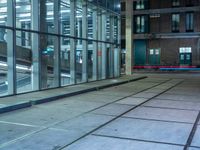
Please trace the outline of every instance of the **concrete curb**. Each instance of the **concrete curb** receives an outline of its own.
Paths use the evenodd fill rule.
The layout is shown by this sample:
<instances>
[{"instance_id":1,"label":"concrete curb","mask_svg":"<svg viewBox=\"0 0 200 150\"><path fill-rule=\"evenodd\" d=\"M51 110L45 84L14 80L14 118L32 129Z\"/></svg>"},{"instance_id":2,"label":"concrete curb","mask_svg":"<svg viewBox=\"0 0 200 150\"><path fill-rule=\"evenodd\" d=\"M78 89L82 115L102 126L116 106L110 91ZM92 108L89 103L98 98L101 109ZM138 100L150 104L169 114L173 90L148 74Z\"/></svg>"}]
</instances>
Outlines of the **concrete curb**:
<instances>
[{"instance_id":1,"label":"concrete curb","mask_svg":"<svg viewBox=\"0 0 200 150\"><path fill-rule=\"evenodd\" d=\"M0 114L3 113L4 113L16 110L30 107L32 106L30 101L28 102L23 102L18 104L12 105L11 105L4 107L0 108Z\"/></svg>"},{"instance_id":2,"label":"concrete curb","mask_svg":"<svg viewBox=\"0 0 200 150\"><path fill-rule=\"evenodd\" d=\"M32 100L28 102L23 102L21 103L8 106L7 106L0 108L0 114L3 113L4 113L20 109L31 107L32 105L36 105L49 102L59 100L57 99L65 98L81 94L90 92L111 87L116 86L127 83L136 81L141 80L147 78L146 76L142 76L144 77L140 77L132 79L131 79L124 81L113 83L112 83L105 85L94 87L86 89L73 92L65 94L58 95L44 98L36 100Z\"/></svg>"}]
</instances>

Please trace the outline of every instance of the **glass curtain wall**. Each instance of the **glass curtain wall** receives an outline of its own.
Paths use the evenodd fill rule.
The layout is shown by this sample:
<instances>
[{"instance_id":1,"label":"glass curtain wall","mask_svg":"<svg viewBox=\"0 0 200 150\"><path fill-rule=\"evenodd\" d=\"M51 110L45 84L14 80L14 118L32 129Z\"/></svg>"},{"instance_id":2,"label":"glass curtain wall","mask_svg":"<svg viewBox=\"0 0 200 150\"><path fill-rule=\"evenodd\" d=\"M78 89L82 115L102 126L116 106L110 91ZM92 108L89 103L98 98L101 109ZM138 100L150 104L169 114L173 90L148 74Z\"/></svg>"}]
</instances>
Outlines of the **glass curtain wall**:
<instances>
[{"instance_id":1,"label":"glass curtain wall","mask_svg":"<svg viewBox=\"0 0 200 150\"><path fill-rule=\"evenodd\" d=\"M120 17L119 12L120 8L119 4L120 4L119 0L34 0L0 0L0 96L13 95L27 92L59 87L69 85L103 79L120 75L117 65L120 61L118 55L120 55L119 38L120 40L119 23Z\"/></svg>"}]
</instances>

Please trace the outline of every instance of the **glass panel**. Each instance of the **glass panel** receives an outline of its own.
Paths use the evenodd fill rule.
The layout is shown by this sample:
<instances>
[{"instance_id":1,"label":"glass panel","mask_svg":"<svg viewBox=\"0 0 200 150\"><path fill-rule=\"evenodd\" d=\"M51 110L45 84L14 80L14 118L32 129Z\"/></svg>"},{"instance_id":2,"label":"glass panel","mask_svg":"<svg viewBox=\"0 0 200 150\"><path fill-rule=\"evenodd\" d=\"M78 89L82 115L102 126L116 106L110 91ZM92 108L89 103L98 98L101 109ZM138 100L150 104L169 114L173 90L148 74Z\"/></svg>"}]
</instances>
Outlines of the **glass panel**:
<instances>
[{"instance_id":1,"label":"glass panel","mask_svg":"<svg viewBox=\"0 0 200 150\"><path fill-rule=\"evenodd\" d=\"M179 30L180 16L180 14L172 14L172 31L174 32L178 32Z\"/></svg>"},{"instance_id":2,"label":"glass panel","mask_svg":"<svg viewBox=\"0 0 200 150\"><path fill-rule=\"evenodd\" d=\"M160 52L159 49L156 49L155 51L155 55L159 55Z\"/></svg>"},{"instance_id":3,"label":"glass panel","mask_svg":"<svg viewBox=\"0 0 200 150\"><path fill-rule=\"evenodd\" d=\"M185 49L185 53L191 53L192 52L191 47L186 47Z\"/></svg>"},{"instance_id":4,"label":"glass panel","mask_svg":"<svg viewBox=\"0 0 200 150\"><path fill-rule=\"evenodd\" d=\"M150 55L153 55L154 53L154 49L150 49Z\"/></svg>"},{"instance_id":5,"label":"glass panel","mask_svg":"<svg viewBox=\"0 0 200 150\"><path fill-rule=\"evenodd\" d=\"M61 34L65 36L61 36L60 39L61 37L60 43L61 41L61 55L60 53L61 61L61 84L62 86L70 84L70 39L67 37L66 36L70 36L70 0L65 0L61 1Z\"/></svg>"},{"instance_id":6,"label":"glass panel","mask_svg":"<svg viewBox=\"0 0 200 150\"><path fill-rule=\"evenodd\" d=\"M61 84L62 86L70 84L70 42L69 38L67 38L65 37L66 42L65 40L65 42L61 41L61 52L60 56L61 58L60 57L61 61Z\"/></svg>"},{"instance_id":7,"label":"glass panel","mask_svg":"<svg viewBox=\"0 0 200 150\"><path fill-rule=\"evenodd\" d=\"M30 91L32 90L32 81L31 77L32 71L31 66L32 68L32 57L31 40L31 34L30 32L18 31L16 33L17 37L16 42L16 75L17 89L17 93L20 93Z\"/></svg>"},{"instance_id":8,"label":"glass panel","mask_svg":"<svg viewBox=\"0 0 200 150\"><path fill-rule=\"evenodd\" d=\"M50 0L46 0L46 18L47 32L52 33L54 33L54 10L53 12L54 8L54 3Z\"/></svg>"},{"instance_id":9,"label":"glass panel","mask_svg":"<svg viewBox=\"0 0 200 150\"><path fill-rule=\"evenodd\" d=\"M82 37L82 0L77 0L76 7L77 5L76 11L77 9L76 14L76 33L77 37Z\"/></svg>"},{"instance_id":10,"label":"glass panel","mask_svg":"<svg viewBox=\"0 0 200 150\"><path fill-rule=\"evenodd\" d=\"M76 45L76 75L77 83L81 82L82 80L82 48L83 50L82 44L82 40L76 40L78 41Z\"/></svg>"},{"instance_id":11,"label":"glass panel","mask_svg":"<svg viewBox=\"0 0 200 150\"><path fill-rule=\"evenodd\" d=\"M56 79L55 80L54 71L55 66L54 61L55 61L54 52L54 42L55 36L47 35L40 34L40 40L44 42L41 42L40 45L40 50L42 53L42 55L41 60L42 58L41 71L42 69L41 75L42 89L50 88L55 87L54 83Z\"/></svg>"},{"instance_id":12,"label":"glass panel","mask_svg":"<svg viewBox=\"0 0 200 150\"><path fill-rule=\"evenodd\" d=\"M181 54L181 55L180 59L183 60L184 60L184 54Z\"/></svg>"},{"instance_id":13,"label":"glass panel","mask_svg":"<svg viewBox=\"0 0 200 150\"><path fill-rule=\"evenodd\" d=\"M180 6L180 0L172 0L172 6L176 7L179 6Z\"/></svg>"},{"instance_id":14,"label":"glass panel","mask_svg":"<svg viewBox=\"0 0 200 150\"><path fill-rule=\"evenodd\" d=\"M88 20L88 39L93 39L93 25L94 27L93 22L93 11L96 11L91 9L93 8L91 7L95 7L91 5L87 6L89 7L88 10L88 16L87 14Z\"/></svg>"},{"instance_id":15,"label":"glass panel","mask_svg":"<svg viewBox=\"0 0 200 150\"><path fill-rule=\"evenodd\" d=\"M94 46L93 43L95 42L89 41L88 50L88 74L89 80L92 80L93 76L93 59L94 61L93 56L93 50Z\"/></svg>"},{"instance_id":16,"label":"glass panel","mask_svg":"<svg viewBox=\"0 0 200 150\"><path fill-rule=\"evenodd\" d=\"M186 60L190 60L190 54L187 54L186 56Z\"/></svg>"},{"instance_id":17,"label":"glass panel","mask_svg":"<svg viewBox=\"0 0 200 150\"><path fill-rule=\"evenodd\" d=\"M6 25L7 17L7 0L0 0L0 12L1 16L0 17L0 25Z\"/></svg>"},{"instance_id":18,"label":"glass panel","mask_svg":"<svg viewBox=\"0 0 200 150\"><path fill-rule=\"evenodd\" d=\"M187 13L186 16L186 31L189 31L187 32L192 31L193 31L194 27L194 22L193 24L194 20L194 14L192 13Z\"/></svg>"},{"instance_id":19,"label":"glass panel","mask_svg":"<svg viewBox=\"0 0 200 150\"><path fill-rule=\"evenodd\" d=\"M109 15L105 18L107 18L106 27L106 37L107 41L110 41L110 15L108 14Z\"/></svg>"},{"instance_id":20,"label":"glass panel","mask_svg":"<svg viewBox=\"0 0 200 150\"><path fill-rule=\"evenodd\" d=\"M6 34L6 30L1 28L0 29L0 96L3 96L9 94L7 93L8 91L8 85L7 76L8 72L7 57L7 43L6 39L4 35Z\"/></svg>"},{"instance_id":21,"label":"glass panel","mask_svg":"<svg viewBox=\"0 0 200 150\"><path fill-rule=\"evenodd\" d=\"M31 0L17 0L16 3L16 27L19 28L27 29L31 29Z\"/></svg>"},{"instance_id":22,"label":"glass panel","mask_svg":"<svg viewBox=\"0 0 200 150\"><path fill-rule=\"evenodd\" d=\"M114 18L114 42L117 43L118 41L118 36L119 38L118 32L119 34L118 27L118 17L116 15Z\"/></svg>"}]
</instances>

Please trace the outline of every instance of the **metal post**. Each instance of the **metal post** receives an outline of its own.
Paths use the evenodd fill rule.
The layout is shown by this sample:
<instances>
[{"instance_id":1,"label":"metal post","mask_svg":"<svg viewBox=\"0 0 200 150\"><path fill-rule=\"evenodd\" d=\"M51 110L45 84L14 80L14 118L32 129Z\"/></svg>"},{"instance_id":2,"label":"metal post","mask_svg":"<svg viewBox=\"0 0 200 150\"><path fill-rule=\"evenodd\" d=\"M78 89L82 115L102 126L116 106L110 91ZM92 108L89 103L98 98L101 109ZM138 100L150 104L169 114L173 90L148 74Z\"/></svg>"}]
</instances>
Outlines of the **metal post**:
<instances>
[{"instance_id":1,"label":"metal post","mask_svg":"<svg viewBox=\"0 0 200 150\"><path fill-rule=\"evenodd\" d=\"M72 84L75 84L76 82L76 44L75 39L71 38L70 39L70 77L71 75L70 79L70 83ZM75 27L76 23L75 23L76 7L76 0L70 0L70 14L71 12L70 19L70 35L74 37L75 37L76 33L75 35Z\"/></svg>"},{"instance_id":2,"label":"metal post","mask_svg":"<svg viewBox=\"0 0 200 150\"><path fill-rule=\"evenodd\" d=\"M98 47L97 42L94 42L93 40L93 80L97 80L98 78ZM93 11L93 38L94 40L98 40L98 36L97 31L98 33L97 24L97 11L95 8Z\"/></svg>"},{"instance_id":3,"label":"metal post","mask_svg":"<svg viewBox=\"0 0 200 150\"><path fill-rule=\"evenodd\" d=\"M47 49L48 43L48 36L44 34L40 34L39 39L39 46L40 50L39 48L40 53L39 54L41 58L41 66L40 83L41 85L40 84L41 89L46 88L48 88L48 56L47 56L44 54L42 52ZM39 9L40 14L39 21L39 31L42 32L47 32L47 21L46 23L47 10L46 1L40 0L39 1L40 6Z\"/></svg>"},{"instance_id":4,"label":"metal post","mask_svg":"<svg viewBox=\"0 0 200 150\"><path fill-rule=\"evenodd\" d=\"M35 90L40 90L41 88L40 79L41 63L41 59L39 49L39 37L38 33L32 33L31 39L32 43L31 45L32 49L32 79L32 89ZM34 0L32 1L31 2L31 7L32 21L32 25L31 29L35 31L39 31L39 0Z\"/></svg>"},{"instance_id":5,"label":"metal post","mask_svg":"<svg viewBox=\"0 0 200 150\"><path fill-rule=\"evenodd\" d=\"M102 43L100 42L98 42L98 78L101 79L102 75ZM102 13L101 11L98 11L98 15L97 19L98 23L98 40L101 41L102 41L102 33L101 35L102 31L102 21L101 17Z\"/></svg>"},{"instance_id":6,"label":"metal post","mask_svg":"<svg viewBox=\"0 0 200 150\"><path fill-rule=\"evenodd\" d=\"M120 16L118 17L117 18L117 22L118 26L117 24L118 32L118 39L117 44L118 42L117 49L117 56L118 54L117 58L116 56L118 64L116 68L116 77L119 77L121 73L121 58L122 60L121 55L121 20Z\"/></svg>"},{"instance_id":7,"label":"metal post","mask_svg":"<svg viewBox=\"0 0 200 150\"><path fill-rule=\"evenodd\" d=\"M82 52L82 82L87 82L88 80L88 41L86 40L83 40L82 43L83 46L81 47L83 47ZM87 9L87 1L85 0L83 1L82 10L82 30L83 38L85 38L86 39L88 34L88 24Z\"/></svg>"},{"instance_id":8,"label":"metal post","mask_svg":"<svg viewBox=\"0 0 200 150\"><path fill-rule=\"evenodd\" d=\"M110 64L109 62L110 66L109 68L110 70L109 69L110 74L109 75L112 79L114 76L114 45L112 44L110 44L110 60L109 58ZM114 43L114 16L111 15L110 18L110 42L113 43Z\"/></svg>"},{"instance_id":9,"label":"metal post","mask_svg":"<svg viewBox=\"0 0 200 150\"><path fill-rule=\"evenodd\" d=\"M131 75L132 73L133 61L134 57L133 52L133 0L130 0L126 1L126 73L127 75Z\"/></svg>"},{"instance_id":10,"label":"metal post","mask_svg":"<svg viewBox=\"0 0 200 150\"><path fill-rule=\"evenodd\" d=\"M7 26L12 27L12 30L8 29L7 32L7 40L6 38L7 44L7 57L8 71L7 75L8 81L8 93L9 95L14 94L16 94L16 60L16 33L15 29L16 23L16 12L14 0L11 0L7 1Z\"/></svg>"},{"instance_id":11,"label":"metal post","mask_svg":"<svg viewBox=\"0 0 200 150\"><path fill-rule=\"evenodd\" d=\"M54 73L54 87L60 87L61 85L61 80L60 65L61 65L60 62L60 37L56 36L54 38L54 69L53 67ZM59 23L60 15L60 0L54 0L54 33L56 34L60 34L60 21Z\"/></svg>"},{"instance_id":12,"label":"metal post","mask_svg":"<svg viewBox=\"0 0 200 150\"><path fill-rule=\"evenodd\" d=\"M107 77L107 66L108 68L107 63L107 45L106 43L102 43L102 79L106 79ZM107 40L106 33L106 29L107 21L106 12L103 12L102 17L102 41L106 42L105 41Z\"/></svg>"}]
</instances>

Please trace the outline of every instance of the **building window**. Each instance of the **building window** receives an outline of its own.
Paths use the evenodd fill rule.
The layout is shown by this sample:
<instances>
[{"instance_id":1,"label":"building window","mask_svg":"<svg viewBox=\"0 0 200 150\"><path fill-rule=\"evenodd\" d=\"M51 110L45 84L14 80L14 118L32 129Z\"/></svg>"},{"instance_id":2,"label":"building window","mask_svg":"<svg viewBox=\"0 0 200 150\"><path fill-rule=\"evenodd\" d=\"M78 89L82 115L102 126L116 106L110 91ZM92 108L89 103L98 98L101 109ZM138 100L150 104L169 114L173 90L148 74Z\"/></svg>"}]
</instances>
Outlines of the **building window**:
<instances>
[{"instance_id":1,"label":"building window","mask_svg":"<svg viewBox=\"0 0 200 150\"><path fill-rule=\"evenodd\" d=\"M125 11L126 9L126 3L125 2L121 2L121 11Z\"/></svg>"},{"instance_id":2,"label":"building window","mask_svg":"<svg viewBox=\"0 0 200 150\"><path fill-rule=\"evenodd\" d=\"M180 14L172 14L172 32L179 32L180 20Z\"/></svg>"},{"instance_id":3,"label":"building window","mask_svg":"<svg viewBox=\"0 0 200 150\"><path fill-rule=\"evenodd\" d=\"M148 8L149 4L148 5L148 0L142 0L138 1L135 1L134 4L134 9L137 10L143 10Z\"/></svg>"},{"instance_id":4,"label":"building window","mask_svg":"<svg viewBox=\"0 0 200 150\"><path fill-rule=\"evenodd\" d=\"M180 47L179 50L179 57L180 65L191 65L192 63L192 48L190 47Z\"/></svg>"},{"instance_id":5,"label":"building window","mask_svg":"<svg viewBox=\"0 0 200 150\"><path fill-rule=\"evenodd\" d=\"M186 14L186 32L193 32L194 28L194 13L193 12L189 12L187 13Z\"/></svg>"},{"instance_id":6,"label":"building window","mask_svg":"<svg viewBox=\"0 0 200 150\"><path fill-rule=\"evenodd\" d=\"M194 6L194 1L192 0L186 0L186 6L191 7L189 6Z\"/></svg>"},{"instance_id":7,"label":"building window","mask_svg":"<svg viewBox=\"0 0 200 150\"><path fill-rule=\"evenodd\" d=\"M173 7L177 7L180 6L180 0L172 0L172 5Z\"/></svg>"},{"instance_id":8,"label":"building window","mask_svg":"<svg viewBox=\"0 0 200 150\"><path fill-rule=\"evenodd\" d=\"M135 22L134 26L135 28L135 33L147 33L148 31L148 16L147 15L144 15L140 16L135 16L135 20L134 18Z\"/></svg>"}]
</instances>

